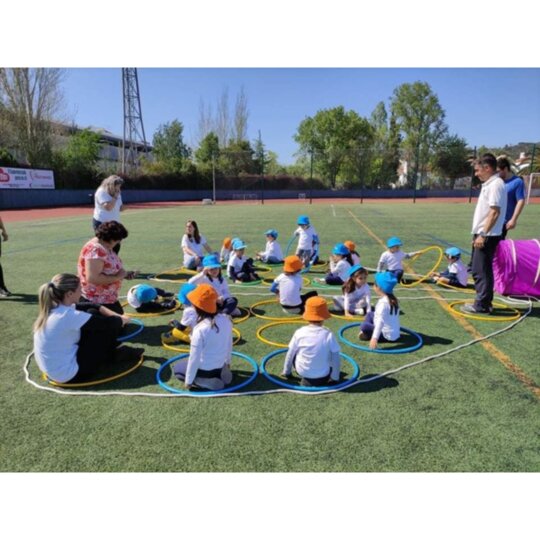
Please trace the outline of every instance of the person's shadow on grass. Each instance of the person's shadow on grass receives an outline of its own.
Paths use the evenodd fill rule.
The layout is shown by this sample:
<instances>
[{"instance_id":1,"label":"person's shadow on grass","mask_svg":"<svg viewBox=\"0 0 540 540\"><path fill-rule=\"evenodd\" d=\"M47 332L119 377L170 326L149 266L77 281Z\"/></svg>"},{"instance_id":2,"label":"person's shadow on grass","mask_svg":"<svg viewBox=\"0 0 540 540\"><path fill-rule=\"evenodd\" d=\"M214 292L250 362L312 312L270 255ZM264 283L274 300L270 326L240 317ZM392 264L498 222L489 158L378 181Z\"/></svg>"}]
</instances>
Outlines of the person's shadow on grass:
<instances>
[{"instance_id":1,"label":"person's shadow on grass","mask_svg":"<svg viewBox=\"0 0 540 540\"><path fill-rule=\"evenodd\" d=\"M38 305L38 298L37 294L28 294L12 292L10 297L2 298L1 302L14 302L21 303L29 305Z\"/></svg>"}]
</instances>

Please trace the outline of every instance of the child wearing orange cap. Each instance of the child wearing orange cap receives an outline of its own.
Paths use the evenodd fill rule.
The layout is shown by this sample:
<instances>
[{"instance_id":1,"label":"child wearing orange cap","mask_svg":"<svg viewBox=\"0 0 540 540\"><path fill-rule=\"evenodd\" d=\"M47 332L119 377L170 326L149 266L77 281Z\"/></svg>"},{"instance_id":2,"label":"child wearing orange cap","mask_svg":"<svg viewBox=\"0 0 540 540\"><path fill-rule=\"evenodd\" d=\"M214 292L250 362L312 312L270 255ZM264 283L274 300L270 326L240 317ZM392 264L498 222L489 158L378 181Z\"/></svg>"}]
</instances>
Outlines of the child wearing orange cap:
<instances>
[{"instance_id":1,"label":"child wearing orange cap","mask_svg":"<svg viewBox=\"0 0 540 540\"><path fill-rule=\"evenodd\" d=\"M278 295L281 306L286 313L293 314L301 314L304 310L304 306L308 298L318 295L316 291L311 291L303 295L300 294L302 287L302 276L300 275L303 265L299 257L294 254L285 258L284 262L283 271L273 282L269 290Z\"/></svg>"},{"instance_id":2,"label":"child wearing orange cap","mask_svg":"<svg viewBox=\"0 0 540 540\"><path fill-rule=\"evenodd\" d=\"M290 377L293 367L300 377L302 386L324 386L338 381L340 376L340 347L332 332L323 326L325 320L331 317L325 299L317 296L309 298L306 303L303 318L308 324L298 329L294 334L290 342L283 369L282 376Z\"/></svg>"},{"instance_id":3,"label":"child wearing orange cap","mask_svg":"<svg viewBox=\"0 0 540 540\"><path fill-rule=\"evenodd\" d=\"M356 250L356 245L353 241L349 240L345 240L344 244L349 250L352 262L352 266L359 265L360 265L360 256L359 254Z\"/></svg>"},{"instance_id":4,"label":"child wearing orange cap","mask_svg":"<svg viewBox=\"0 0 540 540\"><path fill-rule=\"evenodd\" d=\"M225 263L227 266L232 250L232 240L230 237L226 237L223 241L222 247L220 253L220 261L221 263Z\"/></svg>"},{"instance_id":5,"label":"child wearing orange cap","mask_svg":"<svg viewBox=\"0 0 540 540\"><path fill-rule=\"evenodd\" d=\"M188 390L194 387L210 390L221 390L232 381L232 374L230 368L232 349L232 322L229 316L217 311L217 292L210 284L201 284L187 294L187 298L197 312L198 321L192 332L189 360L179 362L174 365L174 375L185 382L185 386Z\"/></svg>"}]
</instances>

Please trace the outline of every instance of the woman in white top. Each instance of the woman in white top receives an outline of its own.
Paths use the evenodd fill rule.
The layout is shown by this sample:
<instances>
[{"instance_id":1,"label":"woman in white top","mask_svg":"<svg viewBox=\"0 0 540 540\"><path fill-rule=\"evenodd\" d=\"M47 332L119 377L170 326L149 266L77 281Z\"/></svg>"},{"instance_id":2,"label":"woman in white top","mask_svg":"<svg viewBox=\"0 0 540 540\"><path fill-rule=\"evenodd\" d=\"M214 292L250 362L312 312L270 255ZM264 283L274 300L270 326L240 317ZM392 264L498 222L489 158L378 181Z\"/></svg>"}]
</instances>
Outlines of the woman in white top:
<instances>
[{"instance_id":1,"label":"woman in white top","mask_svg":"<svg viewBox=\"0 0 540 540\"><path fill-rule=\"evenodd\" d=\"M96 230L100 224L109 221L121 222L120 213L123 209L123 203L121 193L121 189L124 183L123 179L116 175L111 175L103 180L94 195L93 229ZM113 249L117 254L120 250L120 243Z\"/></svg>"},{"instance_id":2,"label":"woman in white top","mask_svg":"<svg viewBox=\"0 0 540 540\"><path fill-rule=\"evenodd\" d=\"M291 375L293 366L300 377L302 386L325 386L331 383L339 381L340 373L340 347L331 331L323 326L325 320L331 317L327 307L327 303L324 298L316 296L307 300L303 317L309 324L297 330L294 334L290 342L283 369L282 375L287 377Z\"/></svg>"},{"instance_id":3,"label":"woman in white top","mask_svg":"<svg viewBox=\"0 0 540 540\"><path fill-rule=\"evenodd\" d=\"M342 287L343 296L333 296L334 304L338 310L343 311L346 317L352 317L355 315L364 315L371 310L371 293L370 288L367 282L368 271L360 265L354 265L348 270L347 279Z\"/></svg>"},{"instance_id":4,"label":"woman in white top","mask_svg":"<svg viewBox=\"0 0 540 540\"><path fill-rule=\"evenodd\" d=\"M200 269L202 266L202 259L204 255L204 249L210 254L212 251L207 242L206 238L200 234L197 223L193 220L189 220L186 224L185 231L181 241L181 245L184 255L183 266L188 269Z\"/></svg>"},{"instance_id":5,"label":"woman in white top","mask_svg":"<svg viewBox=\"0 0 540 540\"><path fill-rule=\"evenodd\" d=\"M397 299L393 293L393 289L398 282L396 276L391 272L376 272L375 278L374 290L380 298L377 303L374 311L369 312L361 326L361 330L358 338L363 341L369 341L369 347L375 350L381 337L388 341L397 341L400 336L399 304Z\"/></svg>"},{"instance_id":6,"label":"woman in white top","mask_svg":"<svg viewBox=\"0 0 540 540\"><path fill-rule=\"evenodd\" d=\"M202 284L186 295L197 312L198 321L192 332L189 360L179 362L174 365L174 373L177 378L185 381L185 386L188 390L195 387L211 390L220 390L232 381L232 374L230 370L232 351L232 322L229 316L217 312L217 293L211 285Z\"/></svg>"},{"instance_id":7,"label":"woman in white top","mask_svg":"<svg viewBox=\"0 0 540 540\"><path fill-rule=\"evenodd\" d=\"M78 304L81 297L81 285L78 277L71 274L58 274L49 282L42 285L39 290L39 315L34 324L34 353L38 366L51 380L61 383L82 382L89 379L97 370L101 364L126 359L140 358L144 350L124 346L117 349L117 339L123 326L130 321L129 317L117 314L102 306L90 303Z\"/></svg>"}]
</instances>

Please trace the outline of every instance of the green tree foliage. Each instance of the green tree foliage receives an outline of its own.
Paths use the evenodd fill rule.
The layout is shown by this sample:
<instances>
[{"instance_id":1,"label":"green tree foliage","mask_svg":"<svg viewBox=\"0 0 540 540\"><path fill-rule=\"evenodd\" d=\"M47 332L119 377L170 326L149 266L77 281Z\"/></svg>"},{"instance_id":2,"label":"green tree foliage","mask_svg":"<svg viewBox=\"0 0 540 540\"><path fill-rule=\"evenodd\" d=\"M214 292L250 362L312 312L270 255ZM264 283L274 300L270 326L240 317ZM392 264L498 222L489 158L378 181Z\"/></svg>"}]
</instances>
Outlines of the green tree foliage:
<instances>
[{"instance_id":1,"label":"green tree foliage","mask_svg":"<svg viewBox=\"0 0 540 540\"><path fill-rule=\"evenodd\" d=\"M257 165L254 160L254 151L249 142L245 140L239 141L231 140L228 146L222 149L218 160L218 170L227 176L239 176L242 174L258 174Z\"/></svg>"},{"instance_id":2,"label":"green tree foliage","mask_svg":"<svg viewBox=\"0 0 540 540\"><path fill-rule=\"evenodd\" d=\"M195 156L197 170L204 175L208 175L212 170L214 164L217 170L219 163L219 158L220 152L218 136L213 132L209 132L202 140L194 154Z\"/></svg>"},{"instance_id":3,"label":"green tree foliage","mask_svg":"<svg viewBox=\"0 0 540 540\"><path fill-rule=\"evenodd\" d=\"M471 166L468 160L470 155L470 151L465 140L455 135L449 135L441 139L437 145L432 161L433 169L449 179L450 183L449 187L453 190L456 179L467 175L471 173Z\"/></svg>"},{"instance_id":4,"label":"green tree foliage","mask_svg":"<svg viewBox=\"0 0 540 540\"><path fill-rule=\"evenodd\" d=\"M373 137L372 128L369 123L354 111L345 111L344 107L340 106L330 109L319 110L313 117L309 117L301 122L294 138L300 144L300 154L305 156L313 151L315 167L318 173L329 183L331 187L335 188L338 175L345 163L349 170L353 169L359 174L360 158L360 149L365 149Z\"/></svg>"},{"instance_id":5,"label":"green tree foliage","mask_svg":"<svg viewBox=\"0 0 540 540\"><path fill-rule=\"evenodd\" d=\"M191 152L188 146L184 143L183 136L183 124L176 119L171 122L159 126L153 137L153 153L156 164L163 172L168 172L172 173L181 172L189 167L189 160Z\"/></svg>"},{"instance_id":6,"label":"green tree foliage","mask_svg":"<svg viewBox=\"0 0 540 540\"><path fill-rule=\"evenodd\" d=\"M7 149L0 147L0 166L9 167L15 167L19 166L17 161L13 156Z\"/></svg>"},{"instance_id":7,"label":"green tree foliage","mask_svg":"<svg viewBox=\"0 0 540 540\"><path fill-rule=\"evenodd\" d=\"M65 167L74 172L84 172L95 173L100 151L100 138L98 134L90 130L86 129L76 133L68 139L68 143L65 149L61 151Z\"/></svg>"},{"instance_id":8,"label":"green tree foliage","mask_svg":"<svg viewBox=\"0 0 540 540\"><path fill-rule=\"evenodd\" d=\"M50 165L52 153L51 134L53 122L60 111L62 104L62 97L60 87L63 72L58 69L36 68L0 68L0 114L2 118L2 124L6 123L14 139L11 143L21 153L28 164L33 167L46 167Z\"/></svg>"},{"instance_id":9,"label":"green tree foliage","mask_svg":"<svg viewBox=\"0 0 540 540\"><path fill-rule=\"evenodd\" d=\"M446 133L447 128L444 122L445 113L440 104L438 98L427 83L417 81L411 84L407 83L402 85L395 89L391 103L391 109L400 132L404 134L403 146L407 160L412 166L412 177L414 183L418 177L418 173L425 174L428 161L433 150Z\"/></svg>"}]
</instances>

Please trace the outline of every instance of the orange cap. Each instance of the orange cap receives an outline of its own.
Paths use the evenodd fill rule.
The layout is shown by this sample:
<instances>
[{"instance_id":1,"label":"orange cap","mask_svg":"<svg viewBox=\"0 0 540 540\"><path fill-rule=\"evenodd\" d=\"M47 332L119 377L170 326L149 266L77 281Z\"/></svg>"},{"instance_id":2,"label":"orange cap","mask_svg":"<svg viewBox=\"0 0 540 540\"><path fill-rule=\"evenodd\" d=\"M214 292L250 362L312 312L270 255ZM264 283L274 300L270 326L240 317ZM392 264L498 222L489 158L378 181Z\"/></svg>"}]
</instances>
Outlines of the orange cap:
<instances>
[{"instance_id":1,"label":"orange cap","mask_svg":"<svg viewBox=\"0 0 540 540\"><path fill-rule=\"evenodd\" d=\"M226 237L223 242L223 245L226 249L230 249L232 245L232 240L230 237Z\"/></svg>"},{"instance_id":2,"label":"orange cap","mask_svg":"<svg viewBox=\"0 0 540 540\"><path fill-rule=\"evenodd\" d=\"M344 244L351 252L355 250L356 248L356 247L355 243L349 240L346 241L342 243L344 243Z\"/></svg>"},{"instance_id":3,"label":"orange cap","mask_svg":"<svg viewBox=\"0 0 540 540\"><path fill-rule=\"evenodd\" d=\"M199 284L194 290L187 294L188 299L192 305L209 314L213 314L217 312L217 302L218 296L216 291L210 284Z\"/></svg>"},{"instance_id":4,"label":"orange cap","mask_svg":"<svg viewBox=\"0 0 540 540\"><path fill-rule=\"evenodd\" d=\"M291 273L300 271L302 268L302 262L299 257L295 255L287 256L284 260L284 267L283 267L285 272L291 272Z\"/></svg>"},{"instance_id":5,"label":"orange cap","mask_svg":"<svg viewBox=\"0 0 540 540\"><path fill-rule=\"evenodd\" d=\"M306 321L315 322L322 321L331 318L327 305L327 301L323 298L319 296L314 296L307 299L305 306L305 310L302 316Z\"/></svg>"}]
</instances>

